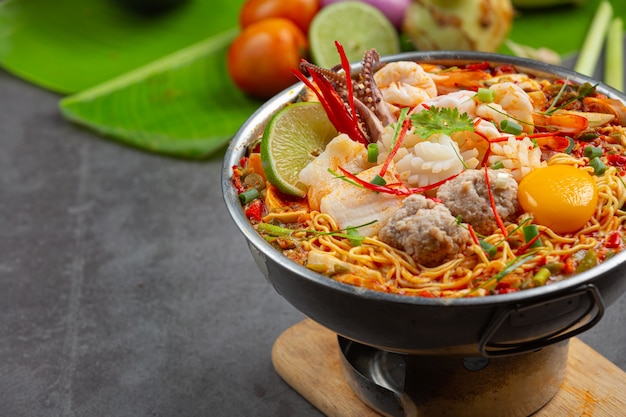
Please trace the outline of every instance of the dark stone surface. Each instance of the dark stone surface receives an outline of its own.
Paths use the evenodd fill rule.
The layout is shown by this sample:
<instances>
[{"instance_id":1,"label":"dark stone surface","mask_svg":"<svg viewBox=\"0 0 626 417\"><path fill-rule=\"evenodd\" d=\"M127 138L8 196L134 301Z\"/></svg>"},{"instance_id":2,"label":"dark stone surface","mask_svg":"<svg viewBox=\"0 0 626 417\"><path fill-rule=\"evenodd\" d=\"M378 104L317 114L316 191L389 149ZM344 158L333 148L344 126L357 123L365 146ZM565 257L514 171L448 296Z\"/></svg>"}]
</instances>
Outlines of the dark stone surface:
<instances>
[{"instance_id":1,"label":"dark stone surface","mask_svg":"<svg viewBox=\"0 0 626 417\"><path fill-rule=\"evenodd\" d=\"M304 318L268 285L253 262L244 241L227 214L220 190L221 156L205 162L191 162L152 155L108 141L63 120L57 108L59 96L23 82L0 71L0 416L22 417L69 416L179 416L321 416L319 412L281 380L271 367L271 345L284 329ZM622 296L607 312L600 324L580 338L619 366L626 370L626 296Z\"/></svg>"}]
</instances>

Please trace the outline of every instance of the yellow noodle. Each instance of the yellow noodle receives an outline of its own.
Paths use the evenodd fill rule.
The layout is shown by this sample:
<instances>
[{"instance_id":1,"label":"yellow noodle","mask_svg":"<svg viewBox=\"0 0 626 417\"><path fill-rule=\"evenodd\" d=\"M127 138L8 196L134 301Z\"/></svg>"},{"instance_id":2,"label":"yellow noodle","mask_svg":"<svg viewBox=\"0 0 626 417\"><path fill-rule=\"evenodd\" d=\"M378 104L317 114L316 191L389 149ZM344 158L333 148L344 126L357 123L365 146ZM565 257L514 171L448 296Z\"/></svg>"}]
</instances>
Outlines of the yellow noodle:
<instances>
[{"instance_id":1,"label":"yellow noodle","mask_svg":"<svg viewBox=\"0 0 626 417\"><path fill-rule=\"evenodd\" d=\"M623 230L626 223L626 183L620 168L609 166L602 175L596 175L587 158L557 152L547 161L547 165L566 165L573 166L588 173L596 183L598 202L593 216L583 228L574 233L559 234L548 227L537 225L540 234L541 246L537 248L526 248L520 254L520 247L526 246L521 226L528 223L531 214L524 214L518 218L516 224L506 224L506 237L499 228L483 240L497 247L496 255L491 259L477 242L470 243L458 257L435 267L427 268L419 264L405 252L389 245L375 237L365 237L360 245L354 246L348 238L337 235L343 233L332 216L312 210L306 223L307 230L298 230L292 235L300 241L302 249L306 252L316 249L341 262L379 272L365 277L356 274L352 271L337 273L332 278L348 284L361 286L375 290L415 296L456 297L487 295L503 284L516 289L534 285L532 279L538 269L550 263L562 265L566 268L573 268L568 263L574 258L580 259L587 250L601 249L609 237L617 230L623 237ZM595 130L607 138L603 143L606 152L624 154L626 143L626 129L621 126L607 126ZM512 271L504 270L520 260L525 261Z\"/></svg>"}]
</instances>

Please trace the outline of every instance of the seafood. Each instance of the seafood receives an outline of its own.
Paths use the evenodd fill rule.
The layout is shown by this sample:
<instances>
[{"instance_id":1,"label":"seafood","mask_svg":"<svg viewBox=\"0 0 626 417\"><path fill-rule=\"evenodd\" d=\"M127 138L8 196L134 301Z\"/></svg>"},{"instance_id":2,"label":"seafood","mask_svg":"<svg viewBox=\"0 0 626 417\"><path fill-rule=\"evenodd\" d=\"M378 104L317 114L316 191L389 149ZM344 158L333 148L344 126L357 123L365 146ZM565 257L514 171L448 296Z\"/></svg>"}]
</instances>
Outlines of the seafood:
<instances>
[{"instance_id":1,"label":"seafood","mask_svg":"<svg viewBox=\"0 0 626 417\"><path fill-rule=\"evenodd\" d=\"M466 297L514 292L559 281L603 261L626 246L626 184L626 107L618 100L605 97L592 86L523 73L510 66L470 63L457 66L401 61L381 65L374 50L366 52L362 69L353 74L343 59L341 67L326 70L303 62L301 79L312 94L302 96L319 100L339 134L327 144L325 150L300 172L299 179L308 188L305 198L280 197L270 184L260 197L267 212L250 220L271 244L295 261L341 282L376 290L426 297ZM579 184L582 177L586 187L562 187L558 184ZM242 177L251 167L236 168ZM236 184L246 183L240 178L234 178Z\"/></svg>"},{"instance_id":2,"label":"seafood","mask_svg":"<svg viewBox=\"0 0 626 417\"><path fill-rule=\"evenodd\" d=\"M494 121L500 125L503 120L515 120L521 123L524 132L533 132L533 107L531 99L528 95L521 87L514 83L508 82L493 84L488 88L494 92L494 103L483 103L477 106L476 113L479 117Z\"/></svg>"},{"instance_id":3,"label":"seafood","mask_svg":"<svg viewBox=\"0 0 626 417\"><path fill-rule=\"evenodd\" d=\"M425 72L423 68L418 64L414 62L399 61L387 64L374 74L374 80L382 92L384 100L396 110L401 107L414 107L427 100L437 96L437 89L431 75Z\"/></svg>"}]
</instances>

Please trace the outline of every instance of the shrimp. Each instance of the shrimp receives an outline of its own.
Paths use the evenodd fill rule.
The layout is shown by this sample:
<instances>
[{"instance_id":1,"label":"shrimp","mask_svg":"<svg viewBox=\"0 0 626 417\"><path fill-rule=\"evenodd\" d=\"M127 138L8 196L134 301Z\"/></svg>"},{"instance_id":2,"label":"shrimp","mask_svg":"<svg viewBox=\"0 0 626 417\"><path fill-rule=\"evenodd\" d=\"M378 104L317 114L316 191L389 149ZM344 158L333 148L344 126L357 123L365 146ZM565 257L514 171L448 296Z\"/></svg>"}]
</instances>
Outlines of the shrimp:
<instances>
[{"instance_id":1,"label":"shrimp","mask_svg":"<svg viewBox=\"0 0 626 417\"><path fill-rule=\"evenodd\" d=\"M414 62L404 61L398 61L386 65L374 74L375 82L382 92L384 100L393 107L415 107L424 101L437 96L437 88L431 76L418 64Z\"/></svg>"},{"instance_id":2,"label":"shrimp","mask_svg":"<svg viewBox=\"0 0 626 417\"><path fill-rule=\"evenodd\" d=\"M506 119L512 119L520 123L525 132L530 133L533 131L533 106L532 101L528 94L520 87L514 83L510 82L505 82L490 86L489 88L494 91L494 102L479 104L476 112L479 117L497 122L499 124Z\"/></svg>"}]
</instances>

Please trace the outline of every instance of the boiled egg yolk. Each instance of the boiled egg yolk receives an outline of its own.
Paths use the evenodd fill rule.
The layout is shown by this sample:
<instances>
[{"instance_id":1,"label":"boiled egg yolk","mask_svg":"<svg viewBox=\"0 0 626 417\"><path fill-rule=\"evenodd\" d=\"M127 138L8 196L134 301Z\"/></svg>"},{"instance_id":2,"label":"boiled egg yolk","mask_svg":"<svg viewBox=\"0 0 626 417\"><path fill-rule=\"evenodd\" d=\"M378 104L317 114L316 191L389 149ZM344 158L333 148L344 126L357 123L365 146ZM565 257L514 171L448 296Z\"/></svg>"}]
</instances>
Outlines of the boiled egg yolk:
<instances>
[{"instance_id":1,"label":"boiled egg yolk","mask_svg":"<svg viewBox=\"0 0 626 417\"><path fill-rule=\"evenodd\" d=\"M534 222L550 228L557 233L565 233L574 232L582 228L590 219L595 211L598 199L598 194L595 180L588 173L573 166L565 165L554 165L546 167L535 169L521 180L518 190L518 199L524 211L531 213L534 218Z\"/></svg>"}]
</instances>

